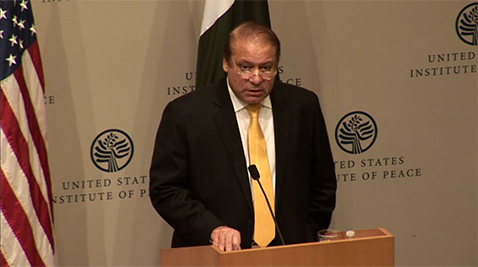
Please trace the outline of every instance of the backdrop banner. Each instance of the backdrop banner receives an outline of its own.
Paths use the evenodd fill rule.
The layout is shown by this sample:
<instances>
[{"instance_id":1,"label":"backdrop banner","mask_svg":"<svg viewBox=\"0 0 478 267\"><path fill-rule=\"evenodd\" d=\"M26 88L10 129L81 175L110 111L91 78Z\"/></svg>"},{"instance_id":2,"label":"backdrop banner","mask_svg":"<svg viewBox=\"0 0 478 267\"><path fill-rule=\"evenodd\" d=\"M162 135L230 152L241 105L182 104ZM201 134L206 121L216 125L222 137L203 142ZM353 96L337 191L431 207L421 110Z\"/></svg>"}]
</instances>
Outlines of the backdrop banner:
<instances>
[{"instance_id":1,"label":"backdrop banner","mask_svg":"<svg viewBox=\"0 0 478 267\"><path fill-rule=\"evenodd\" d=\"M310 89L318 94L326 120L337 172L338 202L331 227L342 230L384 227L395 235L396 266L474 266L478 265L477 250L478 99L477 50L478 2L465 1L296 1L269 1L271 23L282 42L283 49L279 72L282 81ZM159 250L170 246L172 230L153 209L148 196L149 169L155 135L164 107L169 101L195 90L195 75L197 47L205 1L138 1L33 0L33 8L45 75L50 167L53 190L57 257L61 266L154 266L159 264Z\"/></svg>"}]
</instances>

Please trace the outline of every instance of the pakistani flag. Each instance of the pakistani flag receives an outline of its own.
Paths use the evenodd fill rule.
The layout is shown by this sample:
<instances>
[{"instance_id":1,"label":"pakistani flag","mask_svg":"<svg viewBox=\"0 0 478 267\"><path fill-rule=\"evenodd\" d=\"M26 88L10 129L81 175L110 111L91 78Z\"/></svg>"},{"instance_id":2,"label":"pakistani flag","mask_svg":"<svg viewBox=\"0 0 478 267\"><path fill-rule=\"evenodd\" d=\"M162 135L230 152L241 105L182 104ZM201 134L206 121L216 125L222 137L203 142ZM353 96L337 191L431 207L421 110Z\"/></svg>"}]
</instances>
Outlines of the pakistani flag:
<instances>
[{"instance_id":1,"label":"pakistani flag","mask_svg":"<svg viewBox=\"0 0 478 267\"><path fill-rule=\"evenodd\" d=\"M197 62L196 79L196 88L199 88L215 81L224 76L224 72L222 68L223 49L228 35L230 31L243 22L253 20L260 22L270 27L270 20L267 0L206 0L201 29L201 33L199 41Z\"/></svg>"}]
</instances>

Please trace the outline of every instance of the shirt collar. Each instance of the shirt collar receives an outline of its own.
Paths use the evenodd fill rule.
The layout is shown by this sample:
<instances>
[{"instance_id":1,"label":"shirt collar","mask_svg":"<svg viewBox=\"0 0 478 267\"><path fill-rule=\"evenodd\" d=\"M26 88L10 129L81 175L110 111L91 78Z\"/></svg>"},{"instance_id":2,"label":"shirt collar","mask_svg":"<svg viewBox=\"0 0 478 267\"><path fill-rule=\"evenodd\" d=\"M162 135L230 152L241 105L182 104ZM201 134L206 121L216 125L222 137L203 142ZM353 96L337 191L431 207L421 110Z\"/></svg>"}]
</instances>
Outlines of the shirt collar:
<instances>
[{"instance_id":1,"label":"shirt collar","mask_svg":"<svg viewBox=\"0 0 478 267\"><path fill-rule=\"evenodd\" d=\"M241 100L235 95L230 86L229 81L230 80L226 79L229 93L234 109L235 112L237 112L245 108L248 104ZM260 102L263 107L268 107L266 108L272 109L271 101L269 95Z\"/></svg>"}]
</instances>

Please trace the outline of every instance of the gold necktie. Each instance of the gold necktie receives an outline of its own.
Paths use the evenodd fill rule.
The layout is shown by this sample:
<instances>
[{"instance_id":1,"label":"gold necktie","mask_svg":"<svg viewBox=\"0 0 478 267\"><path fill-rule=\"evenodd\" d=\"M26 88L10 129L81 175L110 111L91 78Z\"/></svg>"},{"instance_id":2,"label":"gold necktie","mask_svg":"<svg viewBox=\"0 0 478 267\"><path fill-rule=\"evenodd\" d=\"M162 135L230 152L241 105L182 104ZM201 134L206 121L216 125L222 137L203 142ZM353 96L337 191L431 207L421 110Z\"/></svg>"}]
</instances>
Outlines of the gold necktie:
<instances>
[{"instance_id":1,"label":"gold necktie","mask_svg":"<svg viewBox=\"0 0 478 267\"><path fill-rule=\"evenodd\" d=\"M266 193L273 211L274 213L274 196L273 192L272 181L267 153L267 148L264 136L257 118L262 104L254 104L246 107L251 118L248 133L249 158L251 166L255 164L260 174L260 180L264 190ZM253 185L255 223L254 230L254 241L261 247L265 247L275 238L275 227L273 219L268 209L267 203L261 190L260 187L256 181L252 181Z\"/></svg>"}]
</instances>

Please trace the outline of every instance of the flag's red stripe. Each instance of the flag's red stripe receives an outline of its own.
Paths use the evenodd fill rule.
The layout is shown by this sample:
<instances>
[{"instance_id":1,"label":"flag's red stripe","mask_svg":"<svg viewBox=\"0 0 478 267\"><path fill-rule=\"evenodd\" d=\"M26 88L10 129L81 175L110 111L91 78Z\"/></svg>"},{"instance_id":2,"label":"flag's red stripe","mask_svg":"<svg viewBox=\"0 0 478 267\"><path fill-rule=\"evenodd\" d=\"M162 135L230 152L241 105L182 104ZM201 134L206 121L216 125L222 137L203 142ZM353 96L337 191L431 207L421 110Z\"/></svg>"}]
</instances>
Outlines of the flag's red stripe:
<instances>
[{"instance_id":1,"label":"flag's red stripe","mask_svg":"<svg viewBox=\"0 0 478 267\"><path fill-rule=\"evenodd\" d=\"M2 211L9 225L22 247L29 261L32 266L45 266L45 265L36 247L32 228L29 223L28 218L24 210L10 185L6 179L3 169L0 169L1 189L1 193L2 201L0 201Z\"/></svg>"},{"instance_id":2,"label":"flag's red stripe","mask_svg":"<svg viewBox=\"0 0 478 267\"><path fill-rule=\"evenodd\" d=\"M46 184L46 191L48 199L49 204L51 208L50 213L52 209L52 201L51 182L48 161L46 146L37 120L35 112L28 90L23 74L23 66L20 66L14 74L16 80L20 89L22 95L27 116L27 119L31 135L37 151L41 166L43 170L44 176L44 180ZM47 216L42 216L38 215L52 245L54 248L53 240L53 232L51 226L51 220L49 212L47 221ZM46 215L43 211L41 215Z\"/></svg>"},{"instance_id":3,"label":"flag's red stripe","mask_svg":"<svg viewBox=\"0 0 478 267\"><path fill-rule=\"evenodd\" d=\"M28 145L20 129L18 121L10 106L2 89L1 94L1 111L2 117L1 122L1 126L12 149L24 173L28 180L32 202L39 221L43 228L52 247L54 247L52 229L52 223L50 219L50 211L47 203L42 194L38 183L33 174L30 163Z\"/></svg>"},{"instance_id":4,"label":"flag's red stripe","mask_svg":"<svg viewBox=\"0 0 478 267\"><path fill-rule=\"evenodd\" d=\"M44 95L45 93L45 88L41 57L40 54L38 42L36 41L29 47L27 51L29 53L37 75L42 88L41 89ZM49 203L51 208L53 205L53 198L51 188L52 188L51 183L50 173L49 169L47 153L46 149L44 149L44 156L40 155L42 162L42 167L44 171L45 175L45 181L47 185L47 190ZM53 221L53 208L49 211L51 212L51 216ZM41 138L42 146L45 147L43 138ZM38 150L38 145L37 148Z\"/></svg>"},{"instance_id":5,"label":"flag's red stripe","mask_svg":"<svg viewBox=\"0 0 478 267\"><path fill-rule=\"evenodd\" d=\"M47 184L47 188L50 189L51 188L49 168L48 163L48 159L46 151L46 147L40 128L32 102L30 97L23 73L23 66L20 66L14 74L16 80L20 89L23 99L30 131L36 148L39 155L40 162L44 173Z\"/></svg>"},{"instance_id":6,"label":"flag's red stripe","mask_svg":"<svg viewBox=\"0 0 478 267\"><path fill-rule=\"evenodd\" d=\"M42 67L42 63L40 54L39 45L37 41L36 41L31 44L31 45L27 50L30 55L31 58L41 84L43 93L45 93L45 89L44 76Z\"/></svg>"},{"instance_id":7,"label":"flag's red stripe","mask_svg":"<svg viewBox=\"0 0 478 267\"><path fill-rule=\"evenodd\" d=\"M2 251L0 249L0 266L5 267L9 267L9 265L5 258L5 257Z\"/></svg>"}]
</instances>

